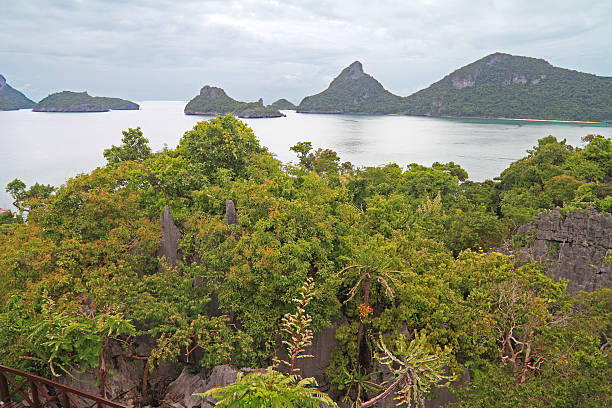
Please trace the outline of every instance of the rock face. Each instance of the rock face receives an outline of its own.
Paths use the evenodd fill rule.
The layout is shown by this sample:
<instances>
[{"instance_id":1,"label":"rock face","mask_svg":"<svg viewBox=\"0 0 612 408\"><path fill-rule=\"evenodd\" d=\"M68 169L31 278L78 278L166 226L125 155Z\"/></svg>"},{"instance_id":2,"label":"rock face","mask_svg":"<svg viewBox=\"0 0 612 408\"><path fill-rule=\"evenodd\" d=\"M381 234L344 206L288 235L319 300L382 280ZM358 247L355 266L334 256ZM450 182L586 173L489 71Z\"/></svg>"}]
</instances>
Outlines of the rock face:
<instances>
[{"instance_id":1,"label":"rock face","mask_svg":"<svg viewBox=\"0 0 612 408\"><path fill-rule=\"evenodd\" d=\"M4 76L0 75L0 111L26 109L32 108L36 103L28 98L22 93L12 88L6 81Z\"/></svg>"},{"instance_id":2,"label":"rock face","mask_svg":"<svg viewBox=\"0 0 612 408\"><path fill-rule=\"evenodd\" d=\"M242 118L264 118L281 117L285 116L276 109L272 107L263 105L263 101L261 98L256 102L242 102L235 100L227 95L223 89L206 85L200 89L200 93L189 102L184 109L184 113L190 115L204 115L209 116L224 115L230 113Z\"/></svg>"},{"instance_id":3,"label":"rock face","mask_svg":"<svg viewBox=\"0 0 612 408\"><path fill-rule=\"evenodd\" d=\"M519 228L518 234L525 242L524 246L515 251L522 259L540 262L546 266L548 274L556 279L565 279L569 281L567 289L569 293L574 293L582 290L591 291L601 286L612 287L612 263L605 263L606 256L612 254L612 215L605 213L599 213L592 209L574 211L570 212L564 217L558 209L542 213L531 222Z\"/></svg>"},{"instance_id":4,"label":"rock face","mask_svg":"<svg viewBox=\"0 0 612 408\"><path fill-rule=\"evenodd\" d=\"M162 235L161 240L161 246L157 254L157 257L165 257L166 261L172 266L176 266L178 261L181 257L179 249L179 242L182 237L181 233L175 224L168 206L166 205L161 217L161 231Z\"/></svg>"},{"instance_id":5,"label":"rock face","mask_svg":"<svg viewBox=\"0 0 612 408\"><path fill-rule=\"evenodd\" d=\"M140 106L132 102L119 98L97 97L90 96L87 92L80 92L62 91L48 96L42 100L33 107L33 111L40 112L106 112L110 110L138 110Z\"/></svg>"},{"instance_id":6,"label":"rock face","mask_svg":"<svg viewBox=\"0 0 612 408\"><path fill-rule=\"evenodd\" d=\"M297 108L297 112L306 113L334 113L357 114L381 114L396 113L400 111L403 98L395 95L386 90L377 80L364 72L361 62L355 61L341 72L330 84L328 88L321 93L304 98Z\"/></svg>"},{"instance_id":7,"label":"rock face","mask_svg":"<svg viewBox=\"0 0 612 408\"><path fill-rule=\"evenodd\" d=\"M226 386L235 382L239 372L245 375L258 371L265 372L265 370L255 370L247 368L236 369L228 365L221 365L213 368L210 376L206 379L198 374L191 374L184 370L178 378L168 386L166 394L163 398L164 405L176 408L192 408L196 407L207 408L211 408L215 406L216 400L210 397L204 399L199 396L194 396L195 393L203 393L213 388Z\"/></svg>"}]
</instances>

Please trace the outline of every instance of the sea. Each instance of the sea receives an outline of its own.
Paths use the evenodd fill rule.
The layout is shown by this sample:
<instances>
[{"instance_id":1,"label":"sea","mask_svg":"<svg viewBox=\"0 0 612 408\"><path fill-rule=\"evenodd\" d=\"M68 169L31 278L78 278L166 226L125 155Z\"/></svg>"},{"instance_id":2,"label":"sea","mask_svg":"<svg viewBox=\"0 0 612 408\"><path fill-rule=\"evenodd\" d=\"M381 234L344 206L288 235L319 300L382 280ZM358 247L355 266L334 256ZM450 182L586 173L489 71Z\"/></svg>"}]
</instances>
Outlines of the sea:
<instances>
[{"instance_id":1,"label":"sea","mask_svg":"<svg viewBox=\"0 0 612 408\"><path fill-rule=\"evenodd\" d=\"M456 162L467 171L471 180L478 181L495 178L514 161L518 160L543 137L552 135L574 146L582 146L581 138L588 134L600 134L606 137L612 137L612 125L504 120L430 118L424 117L304 114L284 110L285 118L243 119L253 130L259 141L285 163L298 161L290 147L301 141L311 141L314 148L329 148L337 152L342 161L349 161L356 166L375 166L396 163L404 167L412 162L428 166L435 162ZM121 144L122 130L140 126L153 151L176 147L182 135L198 122L211 117L183 115L185 101L143 101L139 111L113 111L102 113L42 113L29 110L0 111L0 208L12 208L12 200L5 190L5 186L15 178L19 178L29 186L35 182L60 186L68 179L82 173L87 173L104 164L103 150L111 146Z\"/></svg>"}]
</instances>

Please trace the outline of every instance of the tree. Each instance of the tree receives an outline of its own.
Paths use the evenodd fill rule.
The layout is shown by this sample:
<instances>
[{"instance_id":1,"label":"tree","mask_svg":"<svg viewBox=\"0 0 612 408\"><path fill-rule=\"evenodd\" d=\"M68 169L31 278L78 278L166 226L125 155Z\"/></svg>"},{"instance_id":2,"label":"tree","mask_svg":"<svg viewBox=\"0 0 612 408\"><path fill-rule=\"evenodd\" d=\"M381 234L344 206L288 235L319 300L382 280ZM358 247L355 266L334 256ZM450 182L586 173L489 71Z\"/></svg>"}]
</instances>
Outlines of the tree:
<instances>
[{"instance_id":1,"label":"tree","mask_svg":"<svg viewBox=\"0 0 612 408\"><path fill-rule=\"evenodd\" d=\"M122 141L122 145L118 147L113 145L111 148L105 149L103 154L109 164L118 164L119 162L132 160L135 161L143 161L151 155L151 148L148 146L149 140L143 136L143 134L139 126L135 129L130 128L126 131L122 131L123 136Z\"/></svg>"}]
</instances>

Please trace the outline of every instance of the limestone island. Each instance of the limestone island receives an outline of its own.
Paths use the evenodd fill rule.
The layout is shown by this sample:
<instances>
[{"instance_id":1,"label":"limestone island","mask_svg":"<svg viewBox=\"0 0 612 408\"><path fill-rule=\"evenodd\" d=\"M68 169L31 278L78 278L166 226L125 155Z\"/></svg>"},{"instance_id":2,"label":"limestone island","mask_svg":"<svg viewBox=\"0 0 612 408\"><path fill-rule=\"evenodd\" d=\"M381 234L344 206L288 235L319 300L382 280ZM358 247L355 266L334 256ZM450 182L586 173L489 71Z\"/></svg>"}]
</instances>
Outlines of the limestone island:
<instances>
[{"instance_id":1,"label":"limestone island","mask_svg":"<svg viewBox=\"0 0 612 408\"><path fill-rule=\"evenodd\" d=\"M264 106L262 98L255 102L242 102L235 100L227 95L223 89L206 85L202 88L197 96L187 103L183 112L188 115L204 115L209 116L224 115L230 113L241 118L265 118L284 117L285 115L275 108L270 106Z\"/></svg>"},{"instance_id":2,"label":"limestone island","mask_svg":"<svg viewBox=\"0 0 612 408\"><path fill-rule=\"evenodd\" d=\"M279 110L296 110L297 106L291 102L286 99L282 98L276 101L270 105L272 107Z\"/></svg>"},{"instance_id":3,"label":"limestone island","mask_svg":"<svg viewBox=\"0 0 612 408\"><path fill-rule=\"evenodd\" d=\"M7 111L12 110L27 109L32 108L35 104L35 102L26 97L24 94L16 90L9 85L6 81L4 76L0 75L0 111Z\"/></svg>"},{"instance_id":4,"label":"limestone island","mask_svg":"<svg viewBox=\"0 0 612 408\"><path fill-rule=\"evenodd\" d=\"M554 66L542 59L507 54L498 52L487 56L458 69L426 88L405 97L395 95L388 91L373 77L363 72L362 64L357 60L346 68L332 81L327 89L317 94L304 98L297 108L297 112L311 113L366 114L376 115L385 114L444 117L502 119L530 119L548 121L611 122L612 118L612 77L603 77Z\"/></svg>"},{"instance_id":5,"label":"limestone island","mask_svg":"<svg viewBox=\"0 0 612 408\"><path fill-rule=\"evenodd\" d=\"M133 102L119 98L101 97L95 97L90 95L86 92L61 91L63 92L53 93L42 100L33 107L33 111L38 112L107 112L111 110L139 110L139 105Z\"/></svg>"}]
</instances>

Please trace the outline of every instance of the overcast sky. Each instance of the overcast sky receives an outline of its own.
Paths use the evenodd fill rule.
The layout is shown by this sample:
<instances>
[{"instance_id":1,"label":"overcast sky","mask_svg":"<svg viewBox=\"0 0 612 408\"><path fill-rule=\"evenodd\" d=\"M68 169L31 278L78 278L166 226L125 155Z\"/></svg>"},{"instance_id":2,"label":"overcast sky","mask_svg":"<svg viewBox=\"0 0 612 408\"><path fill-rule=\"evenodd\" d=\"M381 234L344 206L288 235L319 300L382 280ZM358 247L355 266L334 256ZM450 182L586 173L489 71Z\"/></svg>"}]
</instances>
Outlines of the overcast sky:
<instances>
[{"instance_id":1,"label":"overcast sky","mask_svg":"<svg viewBox=\"0 0 612 408\"><path fill-rule=\"evenodd\" d=\"M262 96L267 104L283 96L297 104L303 97L323 90L342 68L357 60L390 91L400 95L407 95L432 83L459 67L497 51L546 59L554 65L612 77L612 0L591 1L541 0L401 0L397 1L353 0L314 1L308 0L261 1L131 0L0 0L0 71L10 84L35 100L60 90L88 91L92 95L125 97L134 100L189 100L206 84L222 87L237 100L255 100Z\"/></svg>"}]
</instances>

